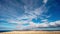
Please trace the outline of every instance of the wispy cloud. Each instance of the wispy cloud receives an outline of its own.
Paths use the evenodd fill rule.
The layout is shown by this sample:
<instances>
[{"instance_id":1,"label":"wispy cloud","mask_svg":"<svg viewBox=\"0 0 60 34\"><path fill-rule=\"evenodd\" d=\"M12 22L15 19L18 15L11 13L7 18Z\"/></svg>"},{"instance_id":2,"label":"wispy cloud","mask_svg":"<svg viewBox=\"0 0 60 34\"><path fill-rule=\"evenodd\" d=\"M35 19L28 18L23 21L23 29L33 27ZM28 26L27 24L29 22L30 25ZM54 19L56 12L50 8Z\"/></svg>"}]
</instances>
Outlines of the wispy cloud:
<instances>
[{"instance_id":1,"label":"wispy cloud","mask_svg":"<svg viewBox=\"0 0 60 34\"><path fill-rule=\"evenodd\" d=\"M55 27L60 25L60 20L52 22L48 23L51 25L49 26L55 26Z\"/></svg>"},{"instance_id":2,"label":"wispy cloud","mask_svg":"<svg viewBox=\"0 0 60 34\"><path fill-rule=\"evenodd\" d=\"M42 1L46 4L48 0L44 0Z\"/></svg>"},{"instance_id":3,"label":"wispy cloud","mask_svg":"<svg viewBox=\"0 0 60 34\"><path fill-rule=\"evenodd\" d=\"M41 6L38 6L38 2L39 0L35 0L33 1L33 0L19 0L19 2L17 0L13 0L13 1L12 0L9 0L9 1L8 0L5 0L5 1L3 0L4 2L6 2L6 3L0 4L1 8L0 8L1 12L0 12L0 15L1 17L4 17L0 19L0 22L2 20L2 21L6 21L16 27L17 30L26 30L26 29L29 29L29 30L33 28L35 29L36 28L40 27L41 28L41 27L49 27L51 26L54 27L60 25L60 23L59 23L60 21L48 22L48 18L51 17L51 15L46 15L44 13L46 13L48 11L48 8L46 7L46 4L47 4L48 0L43 0L43 4L41 4ZM32 19L37 19L37 18L40 18L42 22L42 23L39 22L39 24L32 21ZM28 24L28 25L24 25L24 24ZM33 3L35 1L35 3ZM35 6L34 8L33 6ZM45 19L44 17L46 17ZM14 25L15 23L16 25ZM30 1L28 2L28 1ZM5 4L7 4L5 5ZM35 7L37 7L35 8ZM2 2L1 2L2 3ZM36 6L35 5L36 5Z\"/></svg>"}]
</instances>

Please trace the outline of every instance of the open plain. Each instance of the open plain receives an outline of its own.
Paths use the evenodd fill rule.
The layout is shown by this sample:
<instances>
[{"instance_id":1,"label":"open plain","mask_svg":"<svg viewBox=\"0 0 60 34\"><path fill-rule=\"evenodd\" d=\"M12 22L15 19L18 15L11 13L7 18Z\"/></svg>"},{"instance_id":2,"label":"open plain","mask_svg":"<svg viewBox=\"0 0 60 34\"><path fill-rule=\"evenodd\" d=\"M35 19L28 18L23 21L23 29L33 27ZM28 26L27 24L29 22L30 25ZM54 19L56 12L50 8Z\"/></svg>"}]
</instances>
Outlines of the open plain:
<instances>
[{"instance_id":1,"label":"open plain","mask_svg":"<svg viewBox=\"0 0 60 34\"><path fill-rule=\"evenodd\" d=\"M60 34L60 31L12 31L10 32L1 32L0 34Z\"/></svg>"}]
</instances>

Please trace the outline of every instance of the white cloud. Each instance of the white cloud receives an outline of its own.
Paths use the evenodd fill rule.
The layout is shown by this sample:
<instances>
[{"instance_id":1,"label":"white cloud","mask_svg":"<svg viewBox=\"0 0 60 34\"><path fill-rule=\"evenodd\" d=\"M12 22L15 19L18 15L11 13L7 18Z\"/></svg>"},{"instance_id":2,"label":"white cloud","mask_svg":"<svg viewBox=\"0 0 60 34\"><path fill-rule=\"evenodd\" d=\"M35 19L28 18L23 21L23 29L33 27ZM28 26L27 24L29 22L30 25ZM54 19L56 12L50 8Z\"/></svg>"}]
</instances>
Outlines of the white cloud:
<instances>
[{"instance_id":1,"label":"white cloud","mask_svg":"<svg viewBox=\"0 0 60 34\"><path fill-rule=\"evenodd\" d=\"M57 23L55 24L60 25L60 20L55 22Z\"/></svg>"},{"instance_id":2,"label":"white cloud","mask_svg":"<svg viewBox=\"0 0 60 34\"><path fill-rule=\"evenodd\" d=\"M32 20L33 18L37 18L38 16L42 16L44 12L46 12L48 10L47 7L45 7L45 4L42 5L40 7L33 10L30 10L28 9L29 7L25 5L24 4L25 14L22 16L22 19L28 19L29 20L29 19ZM47 3L47 0L43 0L44 2ZM47 16L48 19L50 16ZM31 8L31 9L33 9ZM24 16L24 15L26 15ZM32 6L31 6L32 7ZM27 18L26 18L27 17ZM18 19L19 19L19 18Z\"/></svg>"},{"instance_id":3,"label":"white cloud","mask_svg":"<svg viewBox=\"0 0 60 34\"><path fill-rule=\"evenodd\" d=\"M29 29L29 30L33 28L44 27L48 27L52 26L53 27L58 27L56 26L60 25L60 20L52 22L49 22L49 24L47 19L43 19L45 20L41 20L44 22L42 23L37 24L33 22L30 20L25 20L27 21L23 20L19 20L21 21L15 20L11 20L8 22L13 23L19 24L15 27L19 26L18 27L19 30L24 30ZM23 24L30 24L25 26ZM16 29L17 29L18 28L16 28Z\"/></svg>"},{"instance_id":4,"label":"white cloud","mask_svg":"<svg viewBox=\"0 0 60 34\"><path fill-rule=\"evenodd\" d=\"M30 22L33 18L37 18L38 15L42 15L42 13L46 10L44 9L48 9L44 6L46 5L44 4L38 8L34 9L35 10L31 10L27 9L30 8L26 5L21 6L24 10L25 8L25 14L24 15L19 17L18 15L17 17L17 13L15 9L13 7L12 10L9 6L8 8L9 8L7 13L8 13L10 14L6 14L11 18L13 18L11 21L10 19L6 21L9 21L11 23L17 23L17 24L21 23ZM17 2L16 4L11 1L9 3L11 4L12 2L12 6L14 6L19 8L20 4L17 5ZM22 2L26 2L24 3L28 4L27 1L29 0L24 1L22 0ZM23 21L22 19L29 19L27 21ZM44 2L47 2L47 0L44 0ZM15 0L14 2L16 2ZM15 20L14 18L15 16ZM15 6L15 5L16 5L17 6ZM31 7L32 7L32 6L31 5ZM6 10L7 10L7 9L6 8ZM14 12L14 13L13 14L13 12ZM27 16L27 14L28 14L28 15ZM20 20L21 20L21 21L20 22Z\"/></svg>"},{"instance_id":5,"label":"white cloud","mask_svg":"<svg viewBox=\"0 0 60 34\"><path fill-rule=\"evenodd\" d=\"M38 26L41 27L49 27L49 24L47 23L42 23Z\"/></svg>"},{"instance_id":6,"label":"white cloud","mask_svg":"<svg viewBox=\"0 0 60 34\"><path fill-rule=\"evenodd\" d=\"M60 20L57 21L51 22L48 24L51 26L56 26L60 25Z\"/></svg>"},{"instance_id":7,"label":"white cloud","mask_svg":"<svg viewBox=\"0 0 60 34\"><path fill-rule=\"evenodd\" d=\"M28 22L29 21L25 21L21 20L22 21L14 20L8 20L9 23L14 23L20 25L27 24Z\"/></svg>"},{"instance_id":8,"label":"white cloud","mask_svg":"<svg viewBox=\"0 0 60 34\"><path fill-rule=\"evenodd\" d=\"M55 22L52 23L52 22L51 23L48 23L48 20L47 19L42 20L43 21L43 23L37 24L36 23L32 22L32 19L37 18L39 16L43 15L43 14L46 10L49 10L45 7L45 5L47 3L47 0L45 0L43 1L45 4L42 5L42 6L39 7L40 7L33 10L30 10L28 9L29 7L27 5L21 6L22 9L25 9L25 13L23 15L19 17L19 16L17 16L17 12L16 12L17 10L11 7L12 8L8 7L8 10L6 15L8 15L10 18L12 18L12 19L10 19L9 18L7 20L10 23L16 23L16 24L19 24L17 25L19 30L20 29L20 30L24 30L25 29L37 28L37 27L49 27L51 25L51 26L55 26L56 24L60 24L60 23L57 23L57 20L56 23ZM20 6L18 3L15 4L10 1L10 4L12 3L12 6L15 6L15 7L19 8ZM28 26L23 26L23 24L27 24L28 23L29 25ZM27 3L27 0L26 1L22 0L24 3L29 4ZM23 19L28 19L24 21ZM6 8L4 10L7 10ZM17 17L14 19L14 17ZM32 9L31 7L30 9ZM49 18L50 16L48 16ZM32 7L32 6L29 6ZM31 4L30 5L31 5Z\"/></svg>"},{"instance_id":9,"label":"white cloud","mask_svg":"<svg viewBox=\"0 0 60 34\"><path fill-rule=\"evenodd\" d=\"M46 22L47 24L48 20L49 19L44 19L40 21L45 22Z\"/></svg>"},{"instance_id":10,"label":"white cloud","mask_svg":"<svg viewBox=\"0 0 60 34\"><path fill-rule=\"evenodd\" d=\"M48 0L44 0L42 1L46 4Z\"/></svg>"},{"instance_id":11,"label":"white cloud","mask_svg":"<svg viewBox=\"0 0 60 34\"><path fill-rule=\"evenodd\" d=\"M29 10L27 6L24 6L25 12L25 14L21 17L20 18L23 19L29 19L38 18L36 17L40 15L41 17L42 14L43 13L46 11L46 8L43 4L42 6L33 10ZM19 20L19 16L18 18Z\"/></svg>"},{"instance_id":12,"label":"white cloud","mask_svg":"<svg viewBox=\"0 0 60 34\"><path fill-rule=\"evenodd\" d=\"M57 26L55 22L50 22L50 24L49 22L50 26Z\"/></svg>"},{"instance_id":13,"label":"white cloud","mask_svg":"<svg viewBox=\"0 0 60 34\"><path fill-rule=\"evenodd\" d=\"M20 29L24 30L29 29L29 30L34 28L34 29L40 27L49 27L49 25L45 23L38 24L31 22L30 21L30 25L26 26L23 26L18 29L22 30ZM37 30L38 29L36 29L36 30Z\"/></svg>"}]
</instances>

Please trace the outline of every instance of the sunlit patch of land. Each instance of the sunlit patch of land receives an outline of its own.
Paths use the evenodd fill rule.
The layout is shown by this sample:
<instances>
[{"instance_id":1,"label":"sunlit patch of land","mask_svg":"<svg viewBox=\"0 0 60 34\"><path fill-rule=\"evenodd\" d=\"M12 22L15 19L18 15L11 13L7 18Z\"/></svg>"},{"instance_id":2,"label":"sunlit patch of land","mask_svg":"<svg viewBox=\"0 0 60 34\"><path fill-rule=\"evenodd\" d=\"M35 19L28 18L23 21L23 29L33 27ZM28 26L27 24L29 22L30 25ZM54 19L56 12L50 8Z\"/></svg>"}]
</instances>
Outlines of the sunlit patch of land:
<instances>
[{"instance_id":1,"label":"sunlit patch of land","mask_svg":"<svg viewBox=\"0 0 60 34\"><path fill-rule=\"evenodd\" d=\"M60 31L13 31L9 32L4 32L0 33L1 34L60 34Z\"/></svg>"}]
</instances>

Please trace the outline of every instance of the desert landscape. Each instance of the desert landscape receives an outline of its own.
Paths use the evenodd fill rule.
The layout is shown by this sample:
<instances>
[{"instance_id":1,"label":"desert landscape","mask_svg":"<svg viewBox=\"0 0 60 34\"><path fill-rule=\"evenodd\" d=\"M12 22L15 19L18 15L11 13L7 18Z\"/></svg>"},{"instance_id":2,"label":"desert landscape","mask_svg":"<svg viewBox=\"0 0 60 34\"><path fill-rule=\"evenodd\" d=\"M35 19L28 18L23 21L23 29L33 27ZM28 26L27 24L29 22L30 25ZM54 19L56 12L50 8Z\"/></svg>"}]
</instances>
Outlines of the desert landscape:
<instances>
[{"instance_id":1,"label":"desert landscape","mask_svg":"<svg viewBox=\"0 0 60 34\"><path fill-rule=\"evenodd\" d=\"M12 31L10 32L1 32L0 34L60 34L60 31Z\"/></svg>"}]
</instances>

